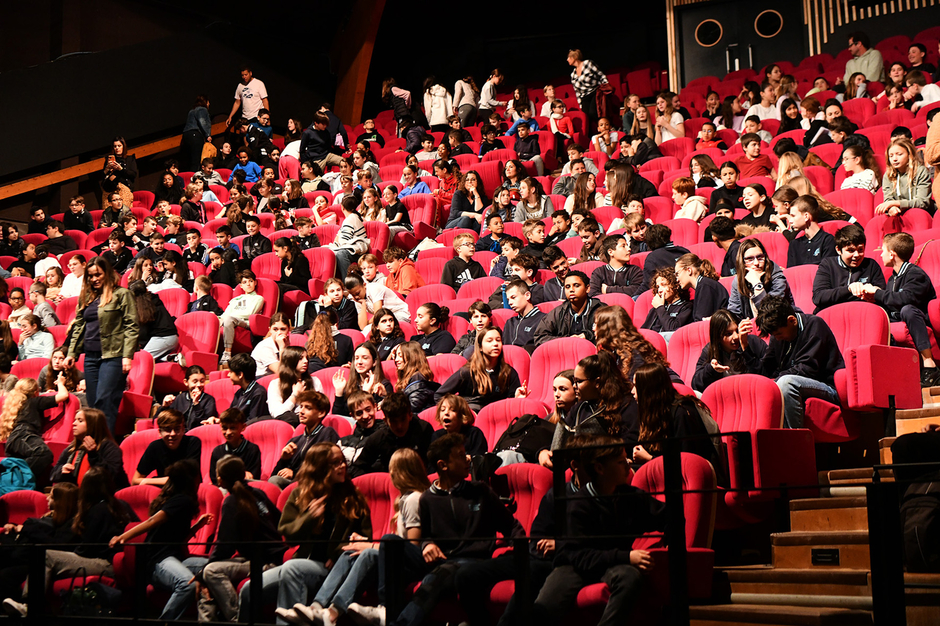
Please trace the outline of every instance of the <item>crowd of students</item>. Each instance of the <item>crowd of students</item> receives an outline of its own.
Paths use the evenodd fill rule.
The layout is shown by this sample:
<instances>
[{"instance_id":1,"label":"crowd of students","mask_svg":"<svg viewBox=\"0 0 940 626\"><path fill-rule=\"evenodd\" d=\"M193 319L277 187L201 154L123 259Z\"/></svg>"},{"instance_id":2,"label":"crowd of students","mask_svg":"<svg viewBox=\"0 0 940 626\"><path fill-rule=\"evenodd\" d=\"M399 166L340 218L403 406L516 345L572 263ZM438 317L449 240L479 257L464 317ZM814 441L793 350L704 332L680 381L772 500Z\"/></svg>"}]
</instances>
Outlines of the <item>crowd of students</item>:
<instances>
[{"instance_id":1,"label":"crowd of students","mask_svg":"<svg viewBox=\"0 0 940 626\"><path fill-rule=\"evenodd\" d=\"M25 460L39 486L52 483L49 515L7 531L25 540L75 544L74 551L48 551L46 583L78 573L114 575L113 559L121 545L146 532L149 582L171 593L160 619L179 619L196 603L201 621L238 619L249 608L248 561L252 542L265 539L264 601L276 602L278 623L334 623L345 614L365 624L420 624L444 595L455 592L471 624L491 623L485 601L494 583L514 577L511 555L493 557L497 538L524 534L479 469L528 462L552 468L554 451L573 448L567 540L554 540L554 497L547 494L532 527L531 558L537 619L556 624L573 607L579 588L603 580L611 590L602 623L625 621L651 561L627 536L663 528L662 505L629 485L629 470L663 454L663 438L681 438L681 450L706 458L724 475L699 399L675 391L680 382L699 392L723 377L751 373L774 379L783 393L785 427L801 428L805 401L815 396L836 403L835 372L845 367L833 333L816 313L841 302L873 302L906 326L921 358L923 386L940 384L929 335L928 303L936 296L930 277L913 262L914 238L903 231L879 240L882 265L866 255L866 231L852 222L829 235L820 222L853 217L817 193L802 169L818 162L806 148L827 140L843 144L844 187L886 192L876 211L893 217L913 208L934 209L929 191L937 145L922 154L900 128L888 147L883 177L864 138L841 113L841 101L799 100L791 80L768 67L767 81L745 101L709 102L711 118L698 136L698 148L728 148L714 137L723 127L741 131L742 156L720 163L700 154L671 186L679 218L710 221L705 239L724 251L720 268L672 242L671 228L648 220L644 201L658 193L637 168L661 155L661 143L684 135L688 113L672 92L658 94L655 120L633 95L627 98L622 121L593 114L591 148L610 157L601 168L573 140L573 126L551 84L544 89L556 154L565 166L551 192L567 198L558 210L526 163L543 175L534 105L520 86L507 103L497 100L498 69L479 92L470 76L458 81L453 98L433 79L424 86L425 127L416 122L416 98L390 81L383 91L410 156L401 178L379 192L379 168L372 148L388 141L370 119L354 143L326 104L307 130L292 118L283 150L274 145L266 89L245 68L226 135L215 158L197 158L205 99L197 100L185 132L188 162L199 169L185 187L176 161L168 161L149 216L139 224L131 209L138 168L119 137L103 168L102 185L108 205L97 226L115 228L94 258L72 254L66 276L55 257L79 247L64 231L96 227L80 196L72 198L61 222L34 208L28 229L49 241L26 245L14 224L3 224L0 252L16 259L0 272L0 292L13 311L0 325L0 381L5 392L0 427L7 455ZM126 378L139 349L173 362L180 337L159 293L172 288L191 292L190 312L208 311L220 316L220 364L237 390L224 411L205 389L209 373L195 364L184 369L185 392L156 399L152 413L159 437L146 448L129 477L113 434ZM597 349L553 377L553 409L541 424L545 435L515 448L489 442L474 422L484 406L536 393L509 362L504 345L533 351L553 340L572 337L590 341ZM415 230L401 197L424 193L449 215L446 228L468 229L452 238L453 255L439 276L422 276L413 263L419 252L394 245L371 255L364 222L385 221L394 235ZM293 318L278 312L248 353L235 350L235 335L265 305L251 261L273 251L281 261L278 297L298 289L308 296ZM477 171L463 172L452 156L468 153L465 127L483 120L480 156L500 147L496 133L514 134L518 159L506 160L499 188L487 191ZM710 331L691 380L683 381L640 328L669 337L680 327L706 320ZM298 429L281 451L267 482L291 492L282 512L260 487L263 450L244 435L249 424L274 418ZM777 231L788 239L787 267L816 264L812 312L797 309L787 278L755 233ZM408 294L436 281L455 289L489 275L503 280L490 295L459 311L440 301L408 307ZM81 399L70 443L56 461L43 439L44 412L74 395ZM353 478L385 471L400 494L391 528L373 515ZM421 582L421 590L398 616L385 611L387 545L403 544L402 581ZM778 168L762 150L761 119L791 117L796 106L805 144L783 139L775 146ZM580 105L594 104L607 77L572 50L572 79ZM26 615L25 569L13 558L0 571L7 612ZM329 248L337 262L321 293L310 293L311 267L304 249ZM114 494L128 484L160 487L143 522ZM218 521L200 515L197 488L204 474L227 493ZM207 557L190 556L186 544L203 525L215 521L219 528ZM55 305L77 296L77 311L59 348L46 328L62 325ZM201 469L202 442L187 431L215 424L224 440ZM638 298L652 291L649 313L640 321L606 297ZM37 380L10 375L13 361L37 357L50 359ZM467 361L441 381L428 359L441 354L462 355ZM226 217L207 246L200 231L182 223ZM270 240L262 226L264 213L297 235ZM212 295L215 283L242 289L223 309ZM206 203L221 183L230 200L215 216ZM342 218L319 197L312 208L303 193L329 190ZM2 282L10 275L36 278L27 294ZM605 230L594 211L607 205L622 212ZM332 222L341 228L333 241L322 241L313 228ZM378 607L356 602L372 582L378 582ZM761 184L736 184L755 175L778 182L772 195ZM326 417L348 420L352 433L341 438ZM449 332L454 314L470 323L462 337ZM578 256L566 254L558 244L579 237ZM499 623L512 623L517 606L511 601ZM506 233L509 222L520 223L525 240ZM870 53L861 37L853 36L861 59ZM366 341L356 345L343 330L360 331ZM439 179L437 190L428 188L426 167ZM428 131L448 130L438 148ZM339 367L326 383L313 373ZM434 408L436 428L418 415ZM396 382L386 379L386 361L394 363ZM487 264L475 259L479 252L497 253ZM910 86L920 86L916 69L906 75ZM600 260L589 274L574 266ZM642 269L630 260L647 252ZM710 200L695 192L712 186Z\"/></svg>"}]
</instances>

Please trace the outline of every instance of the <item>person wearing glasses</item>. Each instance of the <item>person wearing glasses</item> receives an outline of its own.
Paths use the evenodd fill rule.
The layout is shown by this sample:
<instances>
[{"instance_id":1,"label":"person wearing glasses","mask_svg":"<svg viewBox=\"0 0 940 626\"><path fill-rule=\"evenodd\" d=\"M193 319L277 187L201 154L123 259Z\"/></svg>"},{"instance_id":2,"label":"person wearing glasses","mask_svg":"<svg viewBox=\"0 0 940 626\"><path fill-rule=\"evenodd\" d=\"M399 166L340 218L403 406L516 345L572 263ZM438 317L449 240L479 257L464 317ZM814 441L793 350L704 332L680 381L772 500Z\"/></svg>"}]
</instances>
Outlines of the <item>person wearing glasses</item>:
<instances>
[{"instance_id":1,"label":"person wearing glasses","mask_svg":"<svg viewBox=\"0 0 940 626\"><path fill-rule=\"evenodd\" d=\"M793 304L793 296L781 268L770 259L762 243L756 239L746 239L741 241L736 262L736 272L729 301L728 309L740 320L755 318L761 301L767 296L781 296Z\"/></svg>"},{"instance_id":2,"label":"person wearing glasses","mask_svg":"<svg viewBox=\"0 0 940 626\"><path fill-rule=\"evenodd\" d=\"M853 57L846 64L843 80L848 87L852 76L856 73L862 73L868 81L884 82L885 75L884 68L884 61L880 52L876 49L870 47L870 41L866 33L860 32L854 32L849 35L848 42L848 49Z\"/></svg>"}]
</instances>

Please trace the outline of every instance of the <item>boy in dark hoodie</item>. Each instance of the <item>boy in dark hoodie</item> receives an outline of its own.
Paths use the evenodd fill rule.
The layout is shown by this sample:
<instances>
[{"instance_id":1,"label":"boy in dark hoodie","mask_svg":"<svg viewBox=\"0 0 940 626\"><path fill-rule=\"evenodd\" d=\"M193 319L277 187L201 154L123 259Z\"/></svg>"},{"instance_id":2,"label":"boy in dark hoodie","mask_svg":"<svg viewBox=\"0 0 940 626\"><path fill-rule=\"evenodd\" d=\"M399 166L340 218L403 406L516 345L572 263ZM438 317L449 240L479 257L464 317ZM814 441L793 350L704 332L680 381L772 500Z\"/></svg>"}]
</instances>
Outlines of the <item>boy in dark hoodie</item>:
<instances>
[{"instance_id":1,"label":"boy in dark hoodie","mask_svg":"<svg viewBox=\"0 0 940 626\"><path fill-rule=\"evenodd\" d=\"M593 331L594 317L596 310L604 305L601 301L589 297L589 279L583 272L571 269L566 276L564 286L565 303L556 307L546 315L539 325L535 333L535 345L539 346L552 339L566 337L581 337L593 343L595 338Z\"/></svg>"},{"instance_id":2,"label":"boy in dark hoodie","mask_svg":"<svg viewBox=\"0 0 940 626\"><path fill-rule=\"evenodd\" d=\"M578 263L601 260L601 251L602 245L600 224L594 219L590 218L584 218L578 226L578 233L582 241L582 247L581 252L577 260Z\"/></svg>"},{"instance_id":3,"label":"boy in dark hoodie","mask_svg":"<svg viewBox=\"0 0 940 626\"><path fill-rule=\"evenodd\" d=\"M476 252L483 251L501 252L501 244L509 235L504 234L504 223L502 219L498 214L493 213L487 216L486 223L486 227L491 233L477 240L475 247Z\"/></svg>"},{"instance_id":4,"label":"boy in dark hoodie","mask_svg":"<svg viewBox=\"0 0 940 626\"><path fill-rule=\"evenodd\" d=\"M542 298L544 302L553 301L558 301L563 299L563 291L564 281L570 269L568 258L562 250L556 246L550 245L545 250L543 254L543 263L556 275L544 282Z\"/></svg>"},{"instance_id":5,"label":"boy in dark hoodie","mask_svg":"<svg viewBox=\"0 0 940 626\"><path fill-rule=\"evenodd\" d=\"M450 286L456 292L464 284L474 279L485 277L486 272L481 264L472 258L476 250L472 234L460 234L455 237L452 244L457 256L446 263L443 268L441 278L441 283Z\"/></svg>"},{"instance_id":6,"label":"boy in dark hoodie","mask_svg":"<svg viewBox=\"0 0 940 626\"><path fill-rule=\"evenodd\" d=\"M813 302L815 306L814 314L828 307L845 302L862 301L866 285L872 285L884 290L886 283L882 269L873 258L865 258L866 236L863 228L857 224L850 224L837 231L834 239L837 256L826 258L819 264L813 284Z\"/></svg>"},{"instance_id":7,"label":"boy in dark hoodie","mask_svg":"<svg viewBox=\"0 0 940 626\"><path fill-rule=\"evenodd\" d=\"M534 163L538 175L543 177L545 169L544 163L540 155L540 148L538 136L533 131L527 123L519 123L516 127L517 138L514 144L514 148L520 161L530 161Z\"/></svg>"},{"instance_id":8,"label":"boy in dark hoodie","mask_svg":"<svg viewBox=\"0 0 940 626\"><path fill-rule=\"evenodd\" d=\"M805 401L810 398L819 398L837 405L841 402L834 386L834 376L836 371L846 366L833 333L826 323L819 317L795 311L792 304L782 296L766 296L760 303L755 323L762 336L772 336L761 364L761 375L774 379L782 392L784 408L784 425L788 428L802 428Z\"/></svg>"},{"instance_id":9,"label":"boy in dark hoodie","mask_svg":"<svg viewBox=\"0 0 940 626\"><path fill-rule=\"evenodd\" d=\"M644 277L644 285L650 285L657 270L663 267L674 268L676 262L682 255L690 253L686 248L675 245L671 240L672 233L670 228L664 224L655 224L648 227L645 240L650 251L645 260L643 269Z\"/></svg>"},{"instance_id":10,"label":"boy in dark hoodie","mask_svg":"<svg viewBox=\"0 0 940 626\"><path fill-rule=\"evenodd\" d=\"M356 425L352 434L340 439L339 444L348 463L353 463L358 457L362 450L363 444L368 437L377 431L381 424L376 418L377 409L376 402L372 394L359 390L350 394L345 401L347 410L356 421Z\"/></svg>"},{"instance_id":11,"label":"boy in dark hoodie","mask_svg":"<svg viewBox=\"0 0 940 626\"><path fill-rule=\"evenodd\" d=\"M255 215L250 215L245 218L245 225L247 232L247 236L242 239L242 259L245 266L243 269L249 269L253 259L264 254L272 252L273 248L270 239L260 232L260 218Z\"/></svg>"},{"instance_id":12,"label":"boy in dark hoodie","mask_svg":"<svg viewBox=\"0 0 940 626\"><path fill-rule=\"evenodd\" d=\"M867 301L873 302L886 310L892 322L905 322L915 348L919 351L922 360L921 375L922 387L930 387L940 384L940 370L932 357L927 311L929 302L936 298L936 292L928 274L924 270L909 262L915 250L914 238L909 234L902 232L885 235L882 246L881 258L883 265L893 271L884 289L868 284L862 290L862 297Z\"/></svg>"},{"instance_id":13,"label":"boy in dark hoodie","mask_svg":"<svg viewBox=\"0 0 940 626\"><path fill-rule=\"evenodd\" d=\"M407 396L400 392L389 393L383 403L383 411L385 419L382 425L362 443L360 453L349 469L353 477L376 472L388 472L389 464L392 455L397 449L408 448L416 451L423 461L426 457L434 428L429 423L414 416Z\"/></svg>"},{"instance_id":14,"label":"boy in dark hoodie","mask_svg":"<svg viewBox=\"0 0 940 626\"><path fill-rule=\"evenodd\" d=\"M328 398L322 393L311 390L306 390L297 395L296 401L300 409L299 415L300 423L305 429L298 435L290 439L283 449L279 460L273 469L269 482L283 489L292 482L296 480L297 474L310 447L318 443L328 442L336 444L339 440L338 434L330 427L322 423L324 417L329 413L330 405Z\"/></svg>"},{"instance_id":15,"label":"boy in dark hoodie","mask_svg":"<svg viewBox=\"0 0 940 626\"><path fill-rule=\"evenodd\" d=\"M602 259L608 261L606 265L596 268L592 273L590 281L590 296L595 297L603 293L622 293L635 298L646 289L648 283L644 283L643 272L639 267L630 264L631 251L629 243L623 235L609 235L602 240Z\"/></svg>"},{"instance_id":16,"label":"boy in dark hoodie","mask_svg":"<svg viewBox=\"0 0 940 626\"><path fill-rule=\"evenodd\" d=\"M590 441L591 447L581 451L578 462L589 480L568 502L566 535L576 538L564 542L559 548L554 563L555 567L544 583L533 606L532 623L553 625L560 622L575 605L579 591L585 586L599 582L607 583L610 594L599 624L626 624L641 589L643 573L651 570L652 560L649 551L632 549L635 535L665 529L665 506L650 495L630 485L630 460L622 442L608 435L601 435Z\"/></svg>"}]
</instances>

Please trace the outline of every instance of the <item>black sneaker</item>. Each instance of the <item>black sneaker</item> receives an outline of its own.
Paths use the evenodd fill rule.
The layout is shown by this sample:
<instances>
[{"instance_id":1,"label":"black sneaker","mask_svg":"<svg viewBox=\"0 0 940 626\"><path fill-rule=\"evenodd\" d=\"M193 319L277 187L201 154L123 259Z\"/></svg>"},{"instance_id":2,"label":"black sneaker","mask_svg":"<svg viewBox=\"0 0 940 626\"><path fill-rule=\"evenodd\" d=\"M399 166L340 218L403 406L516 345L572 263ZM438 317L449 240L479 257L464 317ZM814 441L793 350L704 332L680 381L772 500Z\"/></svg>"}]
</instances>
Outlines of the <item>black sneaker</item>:
<instances>
[{"instance_id":1,"label":"black sneaker","mask_svg":"<svg viewBox=\"0 0 940 626\"><path fill-rule=\"evenodd\" d=\"M934 367L929 368L925 367L921 367L921 384L922 388L927 388L940 385L940 368Z\"/></svg>"}]
</instances>

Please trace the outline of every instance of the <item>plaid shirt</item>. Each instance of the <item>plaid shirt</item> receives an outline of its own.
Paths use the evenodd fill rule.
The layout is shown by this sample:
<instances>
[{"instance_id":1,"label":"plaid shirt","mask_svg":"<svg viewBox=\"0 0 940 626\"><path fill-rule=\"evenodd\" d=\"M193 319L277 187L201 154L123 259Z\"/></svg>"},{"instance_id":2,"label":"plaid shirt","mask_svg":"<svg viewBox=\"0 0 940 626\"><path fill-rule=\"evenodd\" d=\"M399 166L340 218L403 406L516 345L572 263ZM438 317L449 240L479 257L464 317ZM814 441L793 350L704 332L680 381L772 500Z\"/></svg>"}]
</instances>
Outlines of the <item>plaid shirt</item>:
<instances>
[{"instance_id":1,"label":"plaid shirt","mask_svg":"<svg viewBox=\"0 0 940 626\"><path fill-rule=\"evenodd\" d=\"M571 81L577 98L580 103L583 98L596 90L600 84L604 84L608 82L606 75L599 70L590 60L584 60L580 77L577 74L576 68L571 71Z\"/></svg>"}]
</instances>

